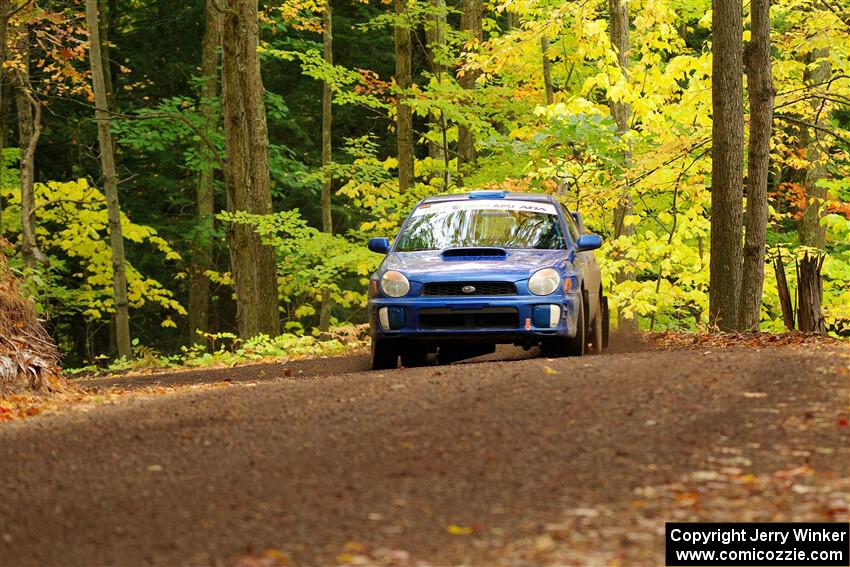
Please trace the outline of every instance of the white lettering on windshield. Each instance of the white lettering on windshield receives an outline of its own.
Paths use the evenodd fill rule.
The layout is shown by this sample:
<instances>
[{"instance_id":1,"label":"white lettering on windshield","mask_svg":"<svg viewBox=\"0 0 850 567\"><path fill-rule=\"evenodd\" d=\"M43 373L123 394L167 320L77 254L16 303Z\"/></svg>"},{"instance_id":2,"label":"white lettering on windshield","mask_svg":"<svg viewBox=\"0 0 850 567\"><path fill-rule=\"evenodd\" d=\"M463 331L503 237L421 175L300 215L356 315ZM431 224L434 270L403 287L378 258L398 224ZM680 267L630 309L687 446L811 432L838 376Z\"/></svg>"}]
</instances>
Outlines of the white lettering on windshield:
<instances>
[{"instance_id":1,"label":"white lettering on windshield","mask_svg":"<svg viewBox=\"0 0 850 567\"><path fill-rule=\"evenodd\" d=\"M487 200L486 202L478 201L448 201L428 203L422 205L415 210L411 216L418 216L455 211L468 210L518 211L529 212L551 215L558 215L555 206L550 203L542 203L519 200Z\"/></svg>"}]
</instances>

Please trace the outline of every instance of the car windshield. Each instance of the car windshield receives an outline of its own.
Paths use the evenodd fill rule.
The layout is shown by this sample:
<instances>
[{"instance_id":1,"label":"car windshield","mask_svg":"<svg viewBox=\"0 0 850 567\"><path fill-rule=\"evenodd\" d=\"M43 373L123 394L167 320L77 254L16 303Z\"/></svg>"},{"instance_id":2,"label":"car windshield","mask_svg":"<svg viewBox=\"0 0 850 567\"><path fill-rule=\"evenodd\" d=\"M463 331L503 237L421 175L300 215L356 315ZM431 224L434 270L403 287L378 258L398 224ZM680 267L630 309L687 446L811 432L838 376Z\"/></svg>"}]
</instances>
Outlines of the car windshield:
<instances>
[{"instance_id":1,"label":"car windshield","mask_svg":"<svg viewBox=\"0 0 850 567\"><path fill-rule=\"evenodd\" d=\"M514 200L483 200L479 201L447 201L420 205L412 214L404 230L400 235L395 247L396 251L404 252L464 247L492 247L522 249L565 249L565 242L555 206L550 203Z\"/></svg>"}]
</instances>

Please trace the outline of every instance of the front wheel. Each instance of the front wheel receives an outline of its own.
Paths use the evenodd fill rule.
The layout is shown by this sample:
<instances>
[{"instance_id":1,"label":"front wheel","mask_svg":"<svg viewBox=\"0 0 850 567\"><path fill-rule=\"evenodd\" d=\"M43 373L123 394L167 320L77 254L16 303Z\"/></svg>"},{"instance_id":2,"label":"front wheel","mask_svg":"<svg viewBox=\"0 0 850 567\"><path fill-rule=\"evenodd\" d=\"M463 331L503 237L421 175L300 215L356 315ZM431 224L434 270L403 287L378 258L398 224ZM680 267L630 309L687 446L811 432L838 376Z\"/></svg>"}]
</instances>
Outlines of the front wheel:
<instances>
[{"instance_id":1,"label":"front wheel","mask_svg":"<svg viewBox=\"0 0 850 567\"><path fill-rule=\"evenodd\" d=\"M587 338L587 333L585 317L584 302L580 300L579 303L576 323L577 327L576 332L574 337L560 338L560 337L547 340L541 346L541 353L545 356L559 357L562 356L581 356L586 352Z\"/></svg>"},{"instance_id":2,"label":"front wheel","mask_svg":"<svg viewBox=\"0 0 850 567\"><path fill-rule=\"evenodd\" d=\"M602 344L604 349L608 349L609 345L610 325L610 313L608 303L608 297L603 296L602 300L603 316L603 335Z\"/></svg>"},{"instance_id":3,"label":"front wheel","mask_svg":"<svg viewBox=\"0 0 850 567\"><path fill-rule=\"evenodd\" d=\"M575 336L566 339L566 345L565 354L568 356L581 356L586 353L587 341L587 327L584 301L579 301L579 308L576 325L577 325Z\"/></svg>"},{"instance_id":4,"label":"front wheel","mask_svg":"<svg viewBox=\"0 0 850 567\"><path fill-rule=\"evenodd\" d=\"M592 323L590 331L589 342L593 344L593 349L596 354L600 354L607 345L607 334L606 330L607 322L607 307L603 297L600 295L596 311L596 315Z\"/></svg>"},{"instance_id":5,"label":"front wheel","mask_svg":"<svg viewBox=\"0 0 850 567\"><path fill-rule=\"evenodd\" d=\"M371 366L372 370L380 370L393 369L397 368L398 364L399 353L395 345L387 341L381 341L372 337L371 348Z\"/></svg>"}]
</instances>

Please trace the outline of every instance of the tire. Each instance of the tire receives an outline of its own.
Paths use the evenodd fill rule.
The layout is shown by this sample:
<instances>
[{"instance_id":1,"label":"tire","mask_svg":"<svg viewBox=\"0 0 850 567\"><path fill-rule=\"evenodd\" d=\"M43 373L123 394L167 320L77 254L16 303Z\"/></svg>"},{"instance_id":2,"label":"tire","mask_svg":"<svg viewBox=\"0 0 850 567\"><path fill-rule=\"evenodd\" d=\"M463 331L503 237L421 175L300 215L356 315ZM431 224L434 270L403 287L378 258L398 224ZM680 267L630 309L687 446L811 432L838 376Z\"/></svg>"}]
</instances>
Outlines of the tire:
<instances>
[{"instance_id":1,"label":"tire","mask_svg":"<svg viewBox=\"0 0 850 567\"><path fill-rule=\"evenodd\" d=\"M605 330L604 309L604 305L601 294L600 296L596 311L596 315L590 326L589 342L593 344L593 352L597 354L601 353L605 347Z\"/></svg>"},{"instance_id":2,"label":"tire","mask_svg":"<svg viewBox=\"0 0 850 567\"><path fill-rule=\"evenodd\" d=\"M394 344L386 341L382 341L372 338L371 347L371 366L372 370L384 370L397 368L398 364L399 353Z\"/></svg>"},{"instance_id":3,"label":"tire","mask_svg":"<svg viewBox=\"0 0 850 567\"><path fill-rule=\"evenodd\" d=\"M587 326L585 320L585 316L584 301L579 301L579 310L577 318L577 328L575 337L560 338L560 337L545 341L541 346L541 355L549 357L576 356L581 356L586 352L587 338Z\"/></svg>"},{"instance_id":4,"label":"tire","mask_svg":"<svg viewBox=\"0 0 850 567\"><path fill-rule=\"evenodd\" d=\"M413 345L404 349L401 354L401 363L403 367L412 368L426 366L428 363L428 355L429 351L427 347L419 345Z\"/></svg>"},{"instance_id":5,"label":"tire","mask_svg":"<svg viewBox=\"0 0 850 567\"><path fill-rule=\"evenodd\" d=\"M608 298L602 295L603 331L603 337L602 341L603 349L608 349L609 345L610 325L610 313L608 303Z\"/></svg>"},{"instance_id":6,"label":"tire","mask_svg":"<svg viewBox=\"0 0 850 567\"><path fill-rule=\"evenodd\" d=\"M581 356L585 354L588 340L587 337L587 327L584 301L579 301L579 310L577 320L577 329L574 337L568 337L565 342L565 347L564 351L566 356Z\"/></svg>"}]
</instances>

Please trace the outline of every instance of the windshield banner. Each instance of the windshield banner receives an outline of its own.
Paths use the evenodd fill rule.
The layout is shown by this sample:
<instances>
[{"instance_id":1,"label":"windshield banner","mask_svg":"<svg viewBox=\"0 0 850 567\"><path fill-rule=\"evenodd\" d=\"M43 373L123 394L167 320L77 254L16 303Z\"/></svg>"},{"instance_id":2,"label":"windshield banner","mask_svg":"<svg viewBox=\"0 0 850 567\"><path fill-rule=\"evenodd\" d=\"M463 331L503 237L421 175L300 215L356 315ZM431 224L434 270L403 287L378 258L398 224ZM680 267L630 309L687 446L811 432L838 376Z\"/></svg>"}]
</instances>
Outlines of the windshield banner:
<instances>
[{"instance_id":1,"label":"windshield banner","mask_svg":"<svg viewBox=\"0 0 850 567\"><path fill-rule=\"evenodd\" d=\"M457 211L472 210L515 211L553 215L557 214L555 206L550 203L519 200L465 200L436 202L423 204L416 208L411 216L419 216Z\"/></svg>"}]
</instances>

